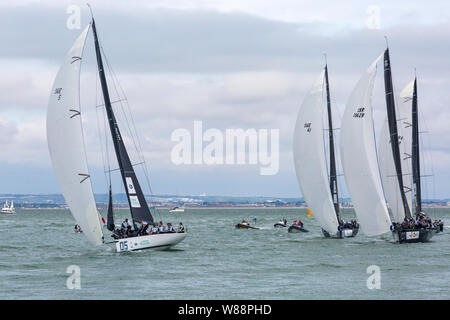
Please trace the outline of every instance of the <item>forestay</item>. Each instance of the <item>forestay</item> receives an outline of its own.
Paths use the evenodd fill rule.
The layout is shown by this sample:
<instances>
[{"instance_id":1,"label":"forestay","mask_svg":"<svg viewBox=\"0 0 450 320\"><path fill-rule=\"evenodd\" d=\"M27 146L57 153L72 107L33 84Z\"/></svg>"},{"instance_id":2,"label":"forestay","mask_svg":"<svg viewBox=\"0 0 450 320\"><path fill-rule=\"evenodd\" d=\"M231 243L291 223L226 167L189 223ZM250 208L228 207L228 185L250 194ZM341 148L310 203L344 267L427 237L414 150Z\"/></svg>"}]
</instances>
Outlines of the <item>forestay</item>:
<instances>
[{"instance_id":1,"label":"forestay","mask_svg":"<svg viewBox=\"0 0 450 320\"><path fill-rule=\"evenodd\" d=\"M80 90L79 81L82 56L86 37L89 30L89 25L80 35L66 56L64 62L57 75L50 96L47 114L47 140L55 175L66 202L78 225L80 225L89 241L95 245L101 244L103 235L95 202L88 168L83 136L80 105Z\"/></svg>"},{"instance_id":2,"label":"forestay","mask_svg":"<svg viewBox=\"0 0 450 320\"><path fill-rule=\"evenodd\" d=\"M297 178L304 199L322 228L331 234L335 234L338 230L338 223L330 190L324 148L324 143L323 138L324 130L322 114L323 110L323 91L324 71L322 71L315 84L305 98L300 108L296 122L294 136L294 159Z\"/></svg>"},{"instance_id":3,"label":"forestay","mask_svg":"<svg viewBox=\"0 0 450 320\"><path fill-rule=\"evenodd\" d=\"M375 141L371 100L377 64L384 55L380 55L372 64L363 75L352 92L346 106L341 125L341 139L340 144L341 158L345 179L357 217L365 234L370 237L388 232L391 224L383 192L378 165Z\"/></svg>"}]
</instances>

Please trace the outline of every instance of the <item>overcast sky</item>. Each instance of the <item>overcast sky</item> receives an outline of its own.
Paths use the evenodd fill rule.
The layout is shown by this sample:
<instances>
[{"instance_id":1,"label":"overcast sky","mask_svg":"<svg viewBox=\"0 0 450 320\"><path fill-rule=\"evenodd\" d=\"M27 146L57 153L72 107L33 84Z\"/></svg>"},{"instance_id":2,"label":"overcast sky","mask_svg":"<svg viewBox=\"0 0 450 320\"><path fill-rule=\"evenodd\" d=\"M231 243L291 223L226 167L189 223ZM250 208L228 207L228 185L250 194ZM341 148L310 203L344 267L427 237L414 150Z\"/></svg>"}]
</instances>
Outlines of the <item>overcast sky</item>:
<instances>
[{"instance_id":1,"label":"overcast sky","mask_svg":"<svg viewBox=\"0 0 450 320\"><path fill-rule=\"evenodd\" d=\"M91 0L102 46L128 98L149 168L152 188L155 194L301 196L293 167L292 138L297 113L303 98L324 66L323 54L327 53L333 102L337 126L349 94L363 72L386 47L384 36L388 35L396 93L414 77L414 67L418 72L419 98L427 157L426 172L435 174L424 196L441 198L450 196L450 60L450 3L446 1L307 1L291 0L131 1ZM89 23L90 14L85 1L59 1L16 0L0 2L0 145L2 152L0 159L0 193L58 193L59 189L51 167L46 140L45 122L48 99L54 78L66 53L82 29ZM171 133L178 128L185 128L192 132L194 120L202 120L204 129L216 128L224 132L228 128L280 129L280 170L276 176L260 176L260 165L173 165L169 154L176 143L171 140ZM91 33L87 40L82 70L82 101L86 126L86 141L95 191L101 193L106 191L100 150L95 103L96 68ZM379 73L374 93L375 124L377 133L381 126L385 112L381 72ZM68 29L66 25L69 5L78 5L81 10L81 29Z\"/></svg>"}]
</instances>

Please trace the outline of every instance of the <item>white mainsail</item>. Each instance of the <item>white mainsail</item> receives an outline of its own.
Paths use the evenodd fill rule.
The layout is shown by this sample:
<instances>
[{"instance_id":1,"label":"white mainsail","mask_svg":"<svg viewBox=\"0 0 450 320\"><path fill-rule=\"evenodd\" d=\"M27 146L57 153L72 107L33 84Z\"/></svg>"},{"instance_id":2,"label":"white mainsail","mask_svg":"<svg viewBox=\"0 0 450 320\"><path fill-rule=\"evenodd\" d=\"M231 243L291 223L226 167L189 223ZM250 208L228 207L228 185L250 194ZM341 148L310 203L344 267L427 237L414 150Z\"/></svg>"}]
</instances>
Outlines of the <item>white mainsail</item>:
<instances>
[{"instance_id":1,"label":"white mainsail","mask_svg":"<svg viewBox=\"0 0 450 320\"><path fill-rule=\"evenodd\" d=\"M80 87L79 83L81 62L82 55L87 34L89 30L89 25L80 35L66 56L64 62L56 76L50 97L47 114L47 140L54 171L61 190L73 216L90 242L95 245L101 244L103 235L93 194L88 168L83 136L80 108Z\"/></svg>"},{"instance_id":2,"label":"white mainsail","mask_svg":"<svg viewBox=\"0 0 450 320\"><path fill-rule=\"evenodd\" d=\"M403 181L409 207L412 208L412 166L411 162L412 148L412 111L411 103L413 92L414 79L399 93L403 103L396 105L397 123L397 127L399 138L399 144L401 155L401 162L403 177ZM380 171L385 195L388 202L395 221L402 222L405 216L405 213L394 162L390 140L388 121L386 116L380 135L379 144L379 157Z\"/></svg>"},{"instance_id":3,"label":"white mainsail","mask_svg":"<svg viewBox=\"0 0 450 320\"><path fill-rule=\"evenodd\" d=\"M338 222L333 203L330 189L324 147L323 134L324 130L322 114L323 110L323 94L324 72L323 70L315 83L305 98L300 108L296 122L294 136L294 159L297 178L299 184L304 198L312 212L314 217L319 223L322 228L332 235L338 232Z\"/></svg>"},{"instance_id":4,"label":"white mainsail","mask_svg":"<svg viewBox=\"0 0 450 320\"><path fill-rule=\"evenodd\" d=\"M377 64L384 55L380 55L372 64L363 75L352 92L346 106L341 125L341 135L340 148L341 158L345 179L354 207L355 211L364 233L368 236L374 236L390 231L391 223L384 195L378 165L372 111L372 94Z\"/></svg>"}]
</instances>

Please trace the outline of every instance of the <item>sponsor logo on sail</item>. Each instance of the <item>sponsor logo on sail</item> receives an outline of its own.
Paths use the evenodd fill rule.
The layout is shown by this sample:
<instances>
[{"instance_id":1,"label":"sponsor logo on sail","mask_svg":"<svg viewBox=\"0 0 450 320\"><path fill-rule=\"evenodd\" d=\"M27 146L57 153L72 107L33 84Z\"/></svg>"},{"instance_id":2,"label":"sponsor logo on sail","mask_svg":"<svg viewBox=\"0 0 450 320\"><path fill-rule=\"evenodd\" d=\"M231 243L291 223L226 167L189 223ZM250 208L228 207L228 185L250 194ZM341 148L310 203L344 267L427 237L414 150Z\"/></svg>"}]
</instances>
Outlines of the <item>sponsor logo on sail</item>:
<instances>
[{"instance_id":1,"label":"sponsor logo on sail","mask_svg":"<svg viewBox=\"0 0 450 320\"><path fill-rule=\"evenodd\" d=\"M136 193L133 182L131 177L126 177L126 182L128 190L129 193L132 194L136 194Z\"/></svg>"},{"instance_id":2,"label":"sponsor logo on sail","mask_svg":"<svg viewBox=\"0 0 450 320\"><path fill-rule=\"evenodd\" d=\"M131 196L129 197L131 205L134 208L140 208L141 206L137 196Z\"/></svg>"}]
</instances>

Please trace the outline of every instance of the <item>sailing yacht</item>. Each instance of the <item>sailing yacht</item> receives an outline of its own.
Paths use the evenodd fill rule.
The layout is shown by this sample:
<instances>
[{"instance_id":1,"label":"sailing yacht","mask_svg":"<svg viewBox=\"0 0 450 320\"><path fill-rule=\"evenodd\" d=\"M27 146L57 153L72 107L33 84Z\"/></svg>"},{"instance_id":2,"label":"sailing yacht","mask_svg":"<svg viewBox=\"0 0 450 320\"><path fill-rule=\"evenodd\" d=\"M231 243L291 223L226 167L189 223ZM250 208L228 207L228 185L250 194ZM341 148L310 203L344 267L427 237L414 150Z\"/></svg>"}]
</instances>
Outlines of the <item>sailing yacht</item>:
<instances>
[{"instance_id":1,"label":"sailing yacht","mask_svg":"<svg viewBox=\"0 0 450 320\"><path fill-rule=\"evenodd\" d=\"M377 67L377 65L382 58L383 54L374 61L364 73L354 88L347 102L341 123L340 142L341 160L346 183L357 218L365 235L370 236L380 235L390 231L391 222L383 190L378 164L373 121L372 94Z\"/></svg>"},{"instance_id":2,"label":"sailing yacht","mask_svg":"<svg viewBox=\"0 0 450 320\"><path fill-rule=\"evenodd\" d=\"M305 98L299 110L296 122L294 136L294 160L297 178L303 196L315 218L319 223L325 237L343 238L356 236L359 229L357 225L353 228L344 224L340 213L334 144L334 140L327 64L317 80ZM323 112L323 98L324 82L326 93L328 128L324 128L322 116ZM324 131L328 131L330 163L328 173L323 135Z\"/></svg>"},{"instance_id":3,"label":"sailing yacht","mask_svg":"<svg viewBox=\"0 0 450 320\"><path fill-rule=\"evenodd\" d=\"M80 35L68 53L56 77L50 96L47 115L47 135L48 145L54 171L58 182L67 204L78 225L82 228L84 234L93 245L99 245L104 243L104 235L94 199L83 137L80 102L80 70L86 38L91 26L93 31L98 70L106 113L115 152L127 198L134 230L138 229L136 223L142 220L150 224L154 221L132 165L116 119L110 98L104 69L102 56L94 18ZM117 236L117 229L115 231L111 183L110 178L107 228L115 234L115 244L117 252L137 250L151 248L167 248L177 244L186 238L187 232L162 233L151 235L125 237Z\"/></svg>"},{"instance_id":4,"label":"sailing yacht","mask_svg":"<svg viewBox=\"0 0 450 320\"><path fill-rule=\"evenodd\" d=\"M344 113L341 132L341 151L344 174L354 207L364 233L369 236L379 235L392 231L395 241L402 243L407 242L425 242L430 240L435 230L431 228L405 228L400 224L405 218L412 219L411 211L412 201L407 194L414 191L415 216L421 216L420 164L417 107L417 89L416 80L408 85L399 95L407 101L412 101L412 107L410 111L403 105L398 118L395 104L389 51L388 47L372 64L361 78L351 94ZM373 123L372 104L371 100L377 65L383 58L384 77L387 118L382 130L379 147L379 158L377 154ZM386 199L388 200L394 220L393 225L389 215ZM409 167L412 172L412 181L408 172Z\"/></svg>"},{"instance_id":5,"label":"sailing yacht","mask_svg":"<svg viewBox=\"0 0 450 320\"><path fill-rule=\"evenodd\" d=\"M381 134L379 151L380 157L380 169L386 196L393 214L394 222L391 228L394 240L401 243L410 242L426 242L430 240L435 232L434 226L420 228L415 225L410 225L406 221L413 219L413 212L416 219L422 219L426 216L422 211L420 161L418 111L417 90L417 77L412 81L401 91L400 96L403 100L400 111L396 108L393 91L391 65L388 47L384 54L384 62L385 88L387 112L387 117Z\"/></svg>"},{"instance_id":6,"label":"sailing yacht","mask_svg":"<svg viewBox=\"0 0 450 320\"><path fill-rule=\"evenodd\" d=\"M183 208L181 208L177 206L174 207L170 209L169 208L169 213L176 213L183 212L186 210Z\"/></svg>"},{"instance_id":7,"label":"sailing yacht","mask_svg":"<svg viewBox=\"0 0 450 320\"><path fill-rule=\"evenodd\" d=\"M5 214L11 214L15 213L14 203L12 200L10 205L7 200L4 204L4 205L0 211L0 213Z\"/></svg>"}]
</instances>

